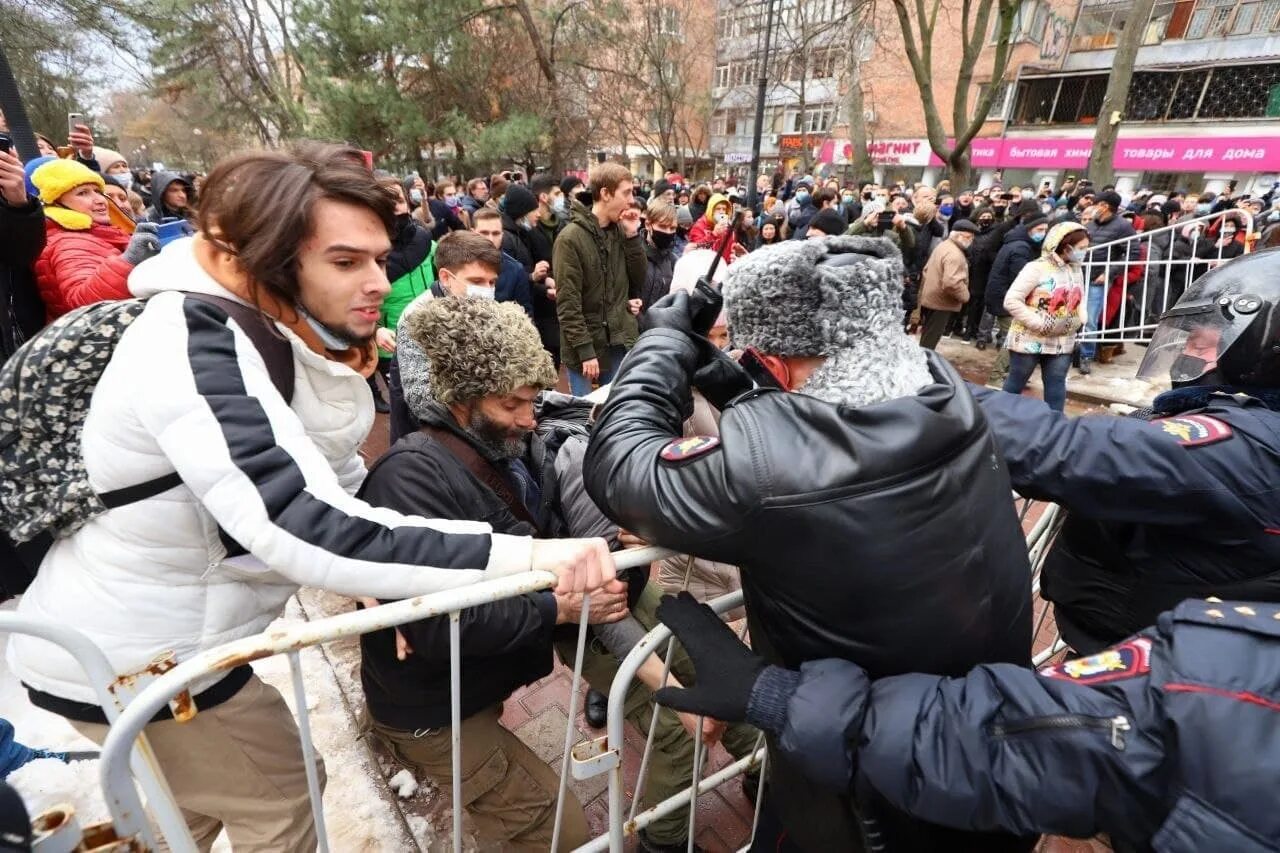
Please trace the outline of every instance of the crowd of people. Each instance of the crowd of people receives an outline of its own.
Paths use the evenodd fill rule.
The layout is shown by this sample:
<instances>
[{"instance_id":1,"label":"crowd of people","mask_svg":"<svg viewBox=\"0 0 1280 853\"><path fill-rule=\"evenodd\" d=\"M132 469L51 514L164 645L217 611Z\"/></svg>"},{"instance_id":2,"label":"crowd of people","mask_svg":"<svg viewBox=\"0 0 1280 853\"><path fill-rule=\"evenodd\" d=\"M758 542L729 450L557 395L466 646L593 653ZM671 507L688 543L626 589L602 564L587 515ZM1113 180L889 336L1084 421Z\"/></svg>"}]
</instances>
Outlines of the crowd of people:
<instances>
[{"instance_id":1,"label":"crowd of people","mask_svg":"<svg viewBox=\"0 0 1280 853\"><path fill-rule=\"evenodd\" d=\"M624 165L605 162L580 175L400 176L369 167L357 149L313 144L228 158L203 177L133 169L80 126L65 145L28 162L0 151L4 357L0 391L6 519L4 586L26 616L78 627L123 674L262 631L301 584L354 597L362 608L533 568L556 573L557 587L468 609L462 620L462 802L482 846L545 851L552 841L559 778L501 722L503 701L571 656L583 610L593 636L584 665L588 721L598 727L618 664L660 620L680 625L689 653L647 659L623 705L628 720L647 731L657 697L678 711L659 711L644 806L657 805L689 784L698 739L746 757L765 730L772 752L766 799L778 849L836 849L876 827L921 849L1027 850L1039 831L1112 828L1112 816L1036 820L1009 802L974 811L922 802L887 777L894 732L875 729L876 791L858 791L844 744L872 703L830 680L960 677L982 665L1028 672L1031 623L1030 571L1009 490L1055 499L1087 519L1063 530L1047 584L1074 649L1091 654L1144 629L1183 598L1219 590L1188 566L1177 582L1137 600L1165 521L1152 505L1184 493L1228 493L1214 464L1187 473L1259 413L1245 401L1184 394L1158 410L1182 429L1222 430L1204 440L1133 419L1121 431L1136 471L1115 460L1111 426L1065 430L1065 383L1073 358L1083 374L1101 354L1078 333L1115 327L1126 311L1154 319L1177 300L1234 299L1240 316L1260 310L1226 262L1267 241L1280 221L1280 198L1118 192L1073 179L1060 188L904 186L764 174L750 196L732 179L638 181ZM280 695L243 665L193 685L197 717L180 725L166 709L146 731L202 850L225 828L236 850L310 850L317 843L296 726ZM393 758L447 790L452 782L448 617L435 617L362 637L363 729ZM8 659L33 700L100 744L108 728L96 696L71 656L34 637L14 637ZM707 654L718 635L670 593L691 589L703 600L743 586L753 650ZM1226 329L1171 373L1175 384L1253 394L1271 375L1228 374ZM1000 350L993 391L968 386L934 350L945 335ZM688 808L677 809L638 832L644 851L687 850ZM612 552L649 542L680 551L656 570L615 573ZM377 412L386 412L392 447L367 469L359 454ZM570 794L560 833L564 850L589 840L584 808ZM1266 570L1273 547L1262 533L1237 548L1238 564ZM1271 489L1242 485L1246 510L1222 498L1213 518L1251 515ZM1098 616L1100 559L1125 607ZM1043 403L1019 396L1037 365L1044 380ZM0 724L0 758L30 759ZM999 668L996 688L1028 691L1020 676ZM940 737L939 764L972 760ZM833 734L810 717L821 706L845 727ZM1183 556L1208 539L1182 530ZM1145 244L1124 238L1174 225ZM914 712L919 690L892 700ZM1161 474L1160 490L1133 485Z\"/></svg>"}]
</instances>

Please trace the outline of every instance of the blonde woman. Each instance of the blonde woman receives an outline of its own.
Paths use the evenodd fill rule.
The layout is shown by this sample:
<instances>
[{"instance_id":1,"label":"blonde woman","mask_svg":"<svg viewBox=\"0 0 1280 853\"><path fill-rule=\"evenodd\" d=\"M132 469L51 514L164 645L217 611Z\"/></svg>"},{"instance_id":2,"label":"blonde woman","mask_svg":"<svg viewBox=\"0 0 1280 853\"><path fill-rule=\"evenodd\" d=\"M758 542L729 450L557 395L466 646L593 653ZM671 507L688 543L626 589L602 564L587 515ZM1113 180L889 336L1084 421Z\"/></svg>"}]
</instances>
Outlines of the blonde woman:
<instances>
[{"instance_id":1,"label":"blonde woman","mask_svg":"<svg viewBox=\"0 0 1280 853\"><path fill-rule=\"evenodd\" d=\"M1020 394L1036 367L1040 366L1045 402L1056 411L1063 412L1066 395L1066 380L1077 331L1087 320L1087 303L1083 288L1082 265L1089 242L1086 229L1077 223L1060 223L1052 228L1045 239L1040 257L1025 265L1007 292L1003 304L1013 319L1006 345L1010 356L1010 370L1003 387L1004 392Z\"/></svg>"}]
</instances>

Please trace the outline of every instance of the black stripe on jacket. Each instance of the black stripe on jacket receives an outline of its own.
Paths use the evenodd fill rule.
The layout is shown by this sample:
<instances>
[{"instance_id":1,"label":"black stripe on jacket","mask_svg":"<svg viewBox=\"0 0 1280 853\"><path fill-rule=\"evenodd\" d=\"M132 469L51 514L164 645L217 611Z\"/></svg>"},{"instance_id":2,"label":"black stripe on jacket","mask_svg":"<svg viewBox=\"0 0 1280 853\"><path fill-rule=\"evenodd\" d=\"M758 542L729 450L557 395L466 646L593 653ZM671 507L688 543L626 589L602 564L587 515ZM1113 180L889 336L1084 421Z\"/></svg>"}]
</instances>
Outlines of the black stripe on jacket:
<instances>
[{"instance_id":1,"label":"black stripe on jacket","mask_svg":"<svg viewBox=\"0 0 1280 853\"><path fill-rule=\"evenodd\" d=\"M375 521L348 514L307 492L304 474L286 450L276 443L272 426L259 400L246 392L236 352L234 334L227 324L227 315L213 305L185 299L183 307L188 333L188 357L197 392L204 398L219 425L234 465L250 479L266 507L269 522L297 539L340 557L367 562L484 570L488 564L491 540L488 534L446 533L429 527L409 526L390 528Z\"/></svg>"}]
</instances>

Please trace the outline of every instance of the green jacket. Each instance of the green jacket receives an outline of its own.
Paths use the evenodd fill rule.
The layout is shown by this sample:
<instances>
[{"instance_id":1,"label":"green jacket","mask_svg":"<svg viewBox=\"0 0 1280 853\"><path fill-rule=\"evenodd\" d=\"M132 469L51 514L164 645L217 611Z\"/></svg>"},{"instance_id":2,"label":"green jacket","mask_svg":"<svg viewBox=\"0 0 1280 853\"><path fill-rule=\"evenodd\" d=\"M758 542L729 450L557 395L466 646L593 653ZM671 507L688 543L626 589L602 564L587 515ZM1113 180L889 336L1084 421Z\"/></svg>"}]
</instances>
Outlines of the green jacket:
<instances>
[{"instance_id":1,"label":"green jacket","mask_svg":"<svg viewBox=\"0 0 1280 853\"><path fill-rule=\"evenodd\" d=\"M600 358L602 371L612 367L607 362L606 347L619 345L630 348L638 337L638 325L627 304L629 298L638 298L646 277L647 263L641 236L626 239L618 225L602 230L591 210L575 200L572 204L571 220L554 242L552 264L557 291L556 309L560 325L561 357L568 366L576 370L587 360Z\"/></svg>"},{"instance_id":2,"label":"green jacket","mask_svg":"<svg viewBox=\"0 0 1280 853\"><path fill-rule=\"evenodd\" d=\"M438 241L432 243L431 251L423 263L391 283L391 289L383 301L380 325L393 331L397 330L400 317L406 307L423 292L430 288L435 279L434 272L434 257ZM390 359L393 354L379 350L379 358Z\"/></svg>"}]
</instances>

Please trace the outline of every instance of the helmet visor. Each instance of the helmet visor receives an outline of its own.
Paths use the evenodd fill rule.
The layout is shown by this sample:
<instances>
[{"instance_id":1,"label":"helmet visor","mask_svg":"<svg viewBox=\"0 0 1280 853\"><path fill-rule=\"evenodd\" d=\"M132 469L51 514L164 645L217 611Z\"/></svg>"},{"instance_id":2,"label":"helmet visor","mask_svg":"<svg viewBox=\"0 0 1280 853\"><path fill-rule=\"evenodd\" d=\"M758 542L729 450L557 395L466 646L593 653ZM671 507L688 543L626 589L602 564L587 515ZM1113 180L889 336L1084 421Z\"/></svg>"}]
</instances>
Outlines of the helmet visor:
<instances>
[{"instance_id":1,"label":"helmet visor","mask_svg":"<svg viewBox=\"0 0 1280 853\"><path fill-rule=\"evenodd\" d=\"M1210 304L1196 307L1181 313L1177 307L1165 315L1153 336L1137 374L1138 378L1153 383L1160 383L1170 379L1174 384L1194 382L1217 367L1219 359L1239 333L1216 306Z\"/></svg>"}]
</instances>

